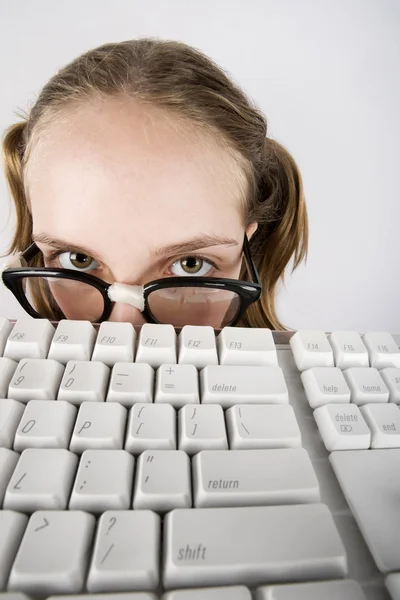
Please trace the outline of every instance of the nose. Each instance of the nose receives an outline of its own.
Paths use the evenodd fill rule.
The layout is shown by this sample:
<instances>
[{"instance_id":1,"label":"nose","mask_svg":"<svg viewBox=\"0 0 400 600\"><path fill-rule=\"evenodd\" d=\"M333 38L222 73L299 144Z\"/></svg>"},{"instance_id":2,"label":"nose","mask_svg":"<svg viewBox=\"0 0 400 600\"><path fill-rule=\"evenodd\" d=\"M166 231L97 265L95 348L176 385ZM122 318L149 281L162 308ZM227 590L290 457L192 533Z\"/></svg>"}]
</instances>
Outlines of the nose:
<instances>
[{"instance_id":1,"label":"nose","mask_svg":"<svg viewBox=\"0 0 400 600\"><path fill-rule=\"evenodd\" d=\"M119 322L129 322L135 326L141 326L147 322L140 311L136 308L128 304L120 302L116 302L113 307L109 317L108 321Z\"/></svg>"}]
</instances>

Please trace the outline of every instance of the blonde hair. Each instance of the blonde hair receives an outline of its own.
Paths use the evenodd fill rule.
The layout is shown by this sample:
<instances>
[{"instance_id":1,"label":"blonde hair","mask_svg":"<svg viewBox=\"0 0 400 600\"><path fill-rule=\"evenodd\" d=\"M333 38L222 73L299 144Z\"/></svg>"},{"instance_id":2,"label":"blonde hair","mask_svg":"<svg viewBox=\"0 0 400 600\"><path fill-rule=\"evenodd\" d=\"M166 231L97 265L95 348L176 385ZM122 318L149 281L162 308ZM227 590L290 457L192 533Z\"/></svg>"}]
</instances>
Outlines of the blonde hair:
<instances>
[{"instance_id":1,"label":"blonde hair","mask_svg":"<svg viewBox=\"0 0 400 600\"><path fill-rule=\"evenodd\" d=\"M5 174L15 205L17 221L15 233L9 249L10 253L25 250L32 242L32 220L25 187L25 170L31 150L43 127L70 105L95 97L126 95L165 110L173 117L195 123L213 134L239 157L247 185L244 227L257 221L258 227L250 241L251 251L263 285L262 296L247 311L239 325L284 330L285 326L277 319L275 303L276 290L279 280L284 280L285 268L293 256L292 272L308 254L308 222L301 175L294 159L282 145L267 136L267 123L263 114L217 64L198 50L181 42L148 38L143 38L102 45L85 53L56 73L44 87L26 119L11 126L6 132L3 143ZM42 264L40 256L34 265Z\"/></svg>"}]
</instances>

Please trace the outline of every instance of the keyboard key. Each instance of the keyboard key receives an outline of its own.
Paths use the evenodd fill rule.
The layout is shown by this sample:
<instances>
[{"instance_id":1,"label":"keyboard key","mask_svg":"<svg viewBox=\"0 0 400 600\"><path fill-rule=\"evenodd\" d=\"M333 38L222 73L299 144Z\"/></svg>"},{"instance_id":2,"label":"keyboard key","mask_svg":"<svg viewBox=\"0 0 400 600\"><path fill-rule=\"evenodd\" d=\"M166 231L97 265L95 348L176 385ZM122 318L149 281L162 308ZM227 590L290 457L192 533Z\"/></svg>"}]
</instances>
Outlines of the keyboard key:
<instances>
[{"instance_id":1,"label":"keyboard key","mask_svg":"<svg viewBox=\"0 0 400 600\"><path fill-rule=\"evenodd\" d=\"M0 317L0 356L3 356L4 349L9 335L13 328L13 324L6 318L4 317Z\"/></svg>"},{"instance_id":2,"label":"keyboard key","mask_svg":"<svg viewBox=\"0 0 400 600\"><path fill-rule=\"evenodd\" d=\"M83 402L80 406L70 444L70 450L79 454L88 449L123 449L125 428L127 417L127 409L120 404L111 402L109 403Z\"/></svg>"},{"instance_id":3,"label":"keyboard key","mask_svg":"<svg viewBox=\"0 0 400 600\"><path fill-rule=\"evenodd\" d=\"M155 373L153 368L149 365L144 363L116 363L113 368L107 398L107 402L118 402L126 407L130 407L137 403L153 403L153 393Z\"/></svg>"},{"instance_id":4,"label":"keyboard key","mask_svg":"<svg viewBox=\"0 0 400 600\"><path fill-rule=\"evenodd\" d=\"M87 586L89 592L116 592L134 590L155 590L159 582L160 528L160 517L151 511L145 510L138 511L108 511L102 515L100 519L95 542L93 556L89 570Z\"/></svg>"},{"instance_id":5,"label":"keyboard key","mask_svg":"<svg viewBox=\"0 0 400 600\"><path fill-rule=\"evenodd\" d=\"M386 332L366 332L363 337L363 341L367 348L369 355L371 367L374 367L380 369L387 367L395 367L400 368L400 350L392 336Z\"/></svg>"},{"instance_id":6,"label":"keyboard key","mask_svg":"<svg viewBox=\"0 0 400 600\"><path fill-rule=\"evenodd\" d=\"M388 367L379 371L380 374L386 385L389 390L389 401L400 405L400 368L394 368Z\"/></svg>"},{"instance_id":7,"label":"keyboard key","mask_svg":"<svg viewBox=\"0 0 400 600\"><path fill-rule=\"evenodd\" d=\"M197 326L185 325L182 329L178 337L179 355L179 364L194 365L196 369L200 369L208 365L218 365L218 359L214 329L209 326Z\"/></svg>"},{"instance_id":8,"label":"keyboard key","mask_svg":"<svg viewBox=\"0 0 400 600\"><path fill-rule=\"evenodd\" d=\"M58 400L65 400L75 404L80 404L85 401L102 402L105 400L110 371L109 367L100 362L82 361L69 361L65 367L65 371L58 394Z\"/></svg>"},{"instance_id":9,"label":"keyboard key","mask_svg":"<svg viewBox=\"0 0 400 600\"><path fill-rule=\"evenodd\" d=\"M357 405L361 405L366 403L387 402L389 401L389 391L384 382L377 369L373 368L350 368L343 371L343 374L351 391L351 401Z\"/></svg>"},{"instance_id":10,"label":"keyboard key","mask_svg":"<svg viewBox=\"0 0 400 600\"><path fill-rule=\"evenodd\" d=\"M383 573L387 573L400 570L400 554L399 550L400 530L400 506L399 502L400 494L400 449L381 449L383 450L333 452L329 458L340 485L360 529L378 568Z\"/></svg>"},{"instance_id":11,"label":"keyboard key","mask_svg":"<svg viewBox=\"0 0 400 600\"><path fill-rule=\"evenodd\" d=\"M400 448L400 411L396 405L391 403L387 404L367 404L359 408L371 432L371 448Z\"/></svg>"},{"instance_id":12,"label":"keyboard key","mask_svg":"<svg viewBox=\"0 0 400 600\"><path fill-rule=\"evenodd\" d=\"M48 358L52 358L60 362L65 365L69 361L73 360L82 361L89 361L91 357L96 337L96 331L92 324L88 321L70 320L60 320L56 329L49 351Z\"/></svg>"},{"instance_id":13,"label":"keyboard key","mask_svg":"<svg viewBox=\"0 0 400 600\"><path fill-rule=\"evenodd\" d=\"M167 514L164 520L164 531L165 549L163 581L165 588L240 584L252 586L261 582L290 581L302 581L343 577L347 575L347 559L344 547L328 508L321 504L307 504L305 505L241 507L237 508L177 509Z\"/></svg>"},{"instance_id":14,"label":"keyboard key","mask_svg":"<svg viewBox=\"0 0 400 600\"><path fill-rule=\"evenodd\" d=\"M179 451L148 450L142 453L138 459L138 463L133 504L133 509L148 509L160 512L166 512L175 508L188 508L192 506L191 489L190 464L189 458L185 452Z\"/></svg>"},{"instance_id":15,"label":"keyboard key","mask_svg":"<svg viewBox=\"0 0 400 600\"><path fill-rule=\"evenodd\" d=\"M294 360L299 371L303 371L313 367L334 367L334 358L332 348L325 333L317 330L299 330L291 337L289 341L292 351Z\"/></svg>"},{"instance_id":16,"label":"keyboard key","mask_svg":"<svg viewBox=\"0 0 400 600\"><path fill-rule=\"evenodd\" d=\"M228 444L223 411L221 406L209 404L211 405L185 406L181 408L178 414L179 424L179 449L183 450L191 455L205 449L222 450L228 449Z\"/></svg>"},{"instance_id":17,"label":"keyboard key","mask_svg":"<svg viewBox=\"0 0 400 600\"><path fill-rule=\"evenodd\" d=\"M196 507L239 506L247 506L281 504L296 504L321 501L318 481L307 453L303 448L295 449L209 451L200 452L193 459L193 471L194 503Z\"/></svg>"},{"instance_id":18,"label":"keyboard key","mask_svg":"<svg viewBox=\"0 0 400 600\"><path fill-rule=\"evenodd\" d=\"M230 449L261 449L295 447L301 447L302 443L301 434L292 405L237 405L227 409L225 414L229 439Z\"/></svg>"},{"instance_id":19,"label":"keyboard key","mask_svg":"<svg viewBox=\"0 0 400 600\"><path fill-rule=\"evenodd\" d=\"M289 404L288 392L282 369L277 367L245 366L239 369L235 366L208 366L200 371L201 397L202 403L220 404L224 408L228 408L236 404L243 403L255 404L260 403Z\"/></svg>"},{"instance_id":20,"label":"keyboard key","mask_svg":"<svg viewBox=\"0 0 400 600\"><path fill-rule=\"evenodd\" d=\"M333 349L335 366L343 370L352 367L370 367L369 358L367 349L363 342L359 333L355 331L336 331L331 333L328 339Z\"/></svg>"},{"instance_id":21,"label":"keyboard key","mask_svg":"<svg viewBox=\"0 0 400 600\"><path fill-rule=\"evenodd\" d=\"M152 593L148 593L140 592L137 593L133 592L124 593L96 594L68 595L64 596L64 595L51 596L46 599L48 600L158 600L158 596Z\"/></svg>"},{"instance_id":22,"label":"keyboard key","mask_svg":"<svg viewBox=\"0 0 400 600\"><path fill-rule=\"evenodd\" d=\"M162 596L162 600L251 600L252 596L248 588L241 586L228 586L226 587L210 588L179 590L168 592Z\"/></svg>"},{"instance_id":23,"label":"keyboard key","mask_svg":"<svg viewBox=\"0 0 400 600\"><path fill-rule=\"evenodd\" d=\"M18 400L22 402L27 402L34 399L41 400L55 400L64 371L64 367L58 362L54 360L44 359L24 359L19 362L18 366L10 383L8 391L8 397Z\"/></svg>"},{"instance_id":24,"label":"keyboard key","mask_svg":"<svg viewBox=\"0 0 400 600\"><path fill-rule=\"evenodd\" d=\"M177 360L176 342L176 335L174 327L168 324L154 324L146 323L141 328L139 336L136 359L136 363L147 363L154 368L158 368L163 364L176 364Z\"/></svg>"},{"instance_id":25,"label":"keyboard key","mask_svg":"<svg viewBox=\"0 0 400 600\"><path fill-rule=\"evenodd\" d=\"M70 440L72 429L74 425L77 412L76 407L67 402L61 401L53 402L37 400L31 400L26 406L25 410L15 435L14 449L20 452L28 448L68 448Z\"/></svg>"},{"instance_id":26,"label":"keyboard key","mask_svg":"<svg viewBox=\"0 0 400 600\"><path fill-rule=\"evenodd\" d=\"M257 329L234 327L225 327L218 336L217 341L218 351L221 365L243 365L266 366L278 366L278 362L277 353L271 330L266 328L264 329Z\"/></svg>"},{"instance_id":27,"label":"keyboard key","mask_svg":"<svg viewBox=\"0 0 400 600\"><path fill-rule=\"evenodd\" d=\"M13 563L28 520L27 516L17 512L5 510L0 510L0 529L1 533L0 538L0 590L3 590L6 586L12 564Z\"/></svg>"},{"instance_id":28,"label":"keyboard key","mask_svg":"<svg viewBox=\"0 0 400 600\"><path fill-rule=\"evenodd\" d=\"M87 450L82 454L69 505L70 510L86 510L93 513L99 513L109 509L126 509L130 508L134 466L134 456L123 450Z\"/></svg>"},{"instance_id":29,"label":"keyboard key","mask_svg":"<svg viewBox=\"0 0 400 600\"><path fill-rule=\"evenodd\" d=\"M328 451L339 450L362 449L369 449L371 442L371 432L366 423L358 407L353 404L340 404L336 405L332 404L328 404L320 407L314 410L314 417L324 443Z\"/></svg>"},{"instance_id":30,"label":"keyboard key","mask_svg":"<svg viewBox=\"0 0 400 600\"><path fill-rule=\"evenodd\" d=\"M0 360L0 397L5 398L7 397L9 385L11 380L18 365L18 363L9 358L2 357Z\"/></svg>"},{"instance_id":31,"label":"keyboard key","mask_svg":"<svg viewBox=\"0 0 400 600\"><path fill-rule=\"evenodd\" d=\"M37 511L31 517L11 571L8 587L12 590L18 590L36 595L43 596L57 592L68 593L79 592L83 589L90 550L90 544L94 529L95 521L94 516L84 512L62 511Z\"/></svg>"},{"instance_id":32,"label":"keyboard key","mask_svg":"<svg viewBox=\"0 0 400 600\"><path fill-rule=\"evenodd\" d=\"M392 600L400 600L400 573L393 573L389 575L388 575L385 580L386 586L391 596Z\"/></svg>"},{"instance_id":33,"label":"keyboard key","mask_svg":"<svg viewBox=\"0 0 400 600\"><path fill-rule=\"evenodd\" d=\"M125 447L127 451L135 454L139 454L147 449L176 450L176 413L172 406L168 404L148 404L136 403L130 410L129 414Z\"/></svg>"},{"instance_id":34,"label":"keyboard key","mask_svg":"<svg viewBox=\"0 0 400 600\"><path fill-rule=\"evenodd\" d=\"M4 508L18 510L29 513L41 509L62 509L67 507L70 492L78 460L76 455L64 449L30 449L23 450L6 491L4 501Z\"/></svg>"},{"instance_id":35,"label":"keyboard key","mask_svg":"<svg viewBox=\"0 0 400 600\"><path fill-rule=\"evenodd\" d=\"M155 402L162 402L171 404L175 408L180 408L187 404L199 404L199 388L198 373L196 367L192 364L179 364L177 365L163 365L158 368L156 375L156 381Z\"/></svg>"},{"instance_id":36,"label":"keyboard key","mask_svg":"<svg viewBox=\"0 0 400 600\"><path fill-rule=\"evenodd\" d=\"M338 581L327 581L293 584L288 584L261 587L256 590L255 600L367 600L361 587L357 582L350 580Z\"/></svg>"},{"instance_id":37,"label":"keyboard key","mask_svg":"<svg viewBox=\"0 0 400 600\"><path fill-rule=\"evenodd\" d=\"M19 459L19 454L10 449L0 447L0 505L2 505L5 492L9 483L11 477L14 471Z\"/></svg>"},{"instance_id":38,"label":"keyboard key","mask_svg":"<svg viewBox=\"0 0 400 600\"><path fill-rule=\"evenodd\" d=\"M123 322L103 322L100 325L92 357L92 361L99 361L111 367L117 362L132 362L134 359L134 355L136 340L136 331L131 323Z\"/></svg>"},{"instance_id":39,"label":"keyboard key","mask_svg":"<svg viewBox=\"0 0 400 600\"><path fill-rule=\"evenodd\" d=\"M55 332L54 327L47 319L39 319L23 318L17 320L14 327L8 337L4 351L4 356L12 359L16 361L26 358L34 358L39 359L47 357L52 338Z\"/></svg>"},{"instance_id":40,"label":"keyboard key","mask_svg":"<svg viewBox=\"0 0 400 600\"><path fill-rule=\"evenodd\" d=\"M314 367L301 373L301 379L311 408L316 408L328 403L350 403L351 393L341 370L336 367Z\"/></svg>"},{"instance_id":41,"label":"keyboard key","mask_svg":"<svg viewBox=\"0 0 400 600\"><path fill-rule=\"evenodd\" d=\"M0 448L12 448L13 446L15 433L25 408L25 405L13 399L0 399Z\"/></svg>"}]
</instances>

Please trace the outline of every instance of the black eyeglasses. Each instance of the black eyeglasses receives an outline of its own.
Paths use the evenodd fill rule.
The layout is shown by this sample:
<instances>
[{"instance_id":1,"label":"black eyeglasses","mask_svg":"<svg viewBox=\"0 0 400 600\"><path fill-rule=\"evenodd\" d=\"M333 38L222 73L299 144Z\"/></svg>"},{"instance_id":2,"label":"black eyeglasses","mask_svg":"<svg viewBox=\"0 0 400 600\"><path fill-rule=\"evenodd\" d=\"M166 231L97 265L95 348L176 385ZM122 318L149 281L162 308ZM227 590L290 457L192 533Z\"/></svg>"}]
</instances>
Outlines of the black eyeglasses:
<instances>
[{"instance_id":1,"label":"black eyeglasses","mask_svg":"<svg viewBox=\"0 0 400 600\"><path fill-rule=\"evenodd\" d=\"M108 319L115 302L124 302L136 307L142 312L147 321L155 323L167 323L177 327L188 325L210 325L217 329L237 323L250 305L260 297L262 287L260 278L251 255L248 239L245 234L243 248L243 257L251 281L209 277L184 276L180 277L169 277L152 281L142 286L137 286L118 283L110 284L93 275L63 268L27 267L28 262L38 256L40 251L34 242L22 253L14 257L12 263L3 267L2 280L28 314L35 318L88 320L95 323L99 323Z\"/></svg>"}]
</instances>

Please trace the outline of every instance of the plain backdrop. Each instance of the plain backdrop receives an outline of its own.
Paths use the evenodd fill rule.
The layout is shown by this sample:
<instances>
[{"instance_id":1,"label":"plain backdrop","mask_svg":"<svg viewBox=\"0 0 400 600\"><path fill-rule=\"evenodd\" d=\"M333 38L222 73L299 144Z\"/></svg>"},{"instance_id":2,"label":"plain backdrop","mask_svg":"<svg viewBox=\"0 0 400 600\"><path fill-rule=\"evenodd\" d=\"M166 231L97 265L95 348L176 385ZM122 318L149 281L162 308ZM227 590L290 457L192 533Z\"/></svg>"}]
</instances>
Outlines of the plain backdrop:
<instances>
[{"instance_id":1,"label":"plain backdrop","mask_svg":"<svg viewBox=\"0 0 400 600\"><path fill-rule=\"evenodd\" d=\"M0 0L0 131L16 120L18 111L29 109L41 88L58 69L88 49L104 43L146 36L180 40L202 50L216 61L256 102L268 119L269 135L285 145L296 159L303 176L310 224L309 256L307 263L292 274L290 268L278 297L278 316L291 329L313 328L327 331L346 329L400 332L399 232L400 222L399 182L400 132L400 0L212 0L67 0ZM0 183L0 253L5 255L13 231L14 217L3 174ZM25 314L8 291L0 286L0 316L15 317Z\"/></svg>"}]
</instances>

